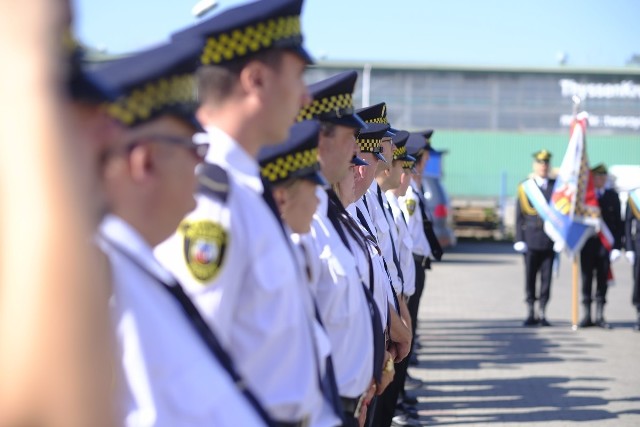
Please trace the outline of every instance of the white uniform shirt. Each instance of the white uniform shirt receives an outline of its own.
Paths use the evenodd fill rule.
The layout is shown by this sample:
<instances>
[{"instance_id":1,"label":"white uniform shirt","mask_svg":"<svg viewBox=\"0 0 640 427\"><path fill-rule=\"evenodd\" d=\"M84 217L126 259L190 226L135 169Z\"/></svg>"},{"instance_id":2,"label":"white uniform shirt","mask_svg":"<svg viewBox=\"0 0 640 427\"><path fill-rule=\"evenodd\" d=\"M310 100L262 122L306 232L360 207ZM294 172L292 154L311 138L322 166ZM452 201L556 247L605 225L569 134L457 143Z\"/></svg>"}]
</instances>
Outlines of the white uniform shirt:
<instances>
[{"instance_id":1,"label":"white uniform shirt","mask_svg":"<svg viewBox=\"0 0 640 427\"><path fill-rule=\"evenodd\" d=\"M423 225L422 214L420 213L419 190L416 183L411 181L410 185L407 190L406 194L398 199L399 205L403 211L406 219L409 232L413 240L413 252L418 255L425 256L429 256L432 252L425 234Z\"/></svg>"},{"instance_id":2,"label":"white uniform shirt","mask_svg":"<svg viewBox=\"0 0 640 427\"><path fill-rule=\"evenodd\" d=\"M314 328L314 313L307 310L308 292L281 226L262 197L263 188L257 162L226 134L217 128L208 128L209 138L215 150L209 150L207 162L217 164L228 172L229 190L226 202L198 194L196 210L186 217L176 234L156 248L156 255L167 268L175 274L192 297L234 361L240 373L258 396L274 419L289 422L298 421L312 415L314 408L322 407L323 397L318 379L317 346L310 331Z\"/></svg>"},{"instance_id":3,"label":"white uniform shirt","mask_svg":"<svg viewBox=\"0 0 640 427\"><path fill-rule=\"evenodd\" d=\"M305 284L309 289L309 300L310 304L318 304L315 300L315 290L317 286L322 267L321 262L312 237L309 233L304 234L292 233L288 227L287 230L290 235L293 246L300 268L304 270ZM326 375L326 360L332 352L332 344L325 328L319 322L314 322L314 332L316 336L318 357L321 368L322 375ZM336 419L330 402L324 399L323 405L314 409L311 418L311 425L315 427L330 427L336 425ZM337 381L336 364L334 361L334 373Z\"/></svg>"},{"instance_id":4,"label":"white uniform shirt","mask_svg":"<svg viewBox=\"0 0 640 427\"><path fill-rule=\"evenodd\" d=\"M413 256L413 240L410 234L402 211L398 203L398 199L392 191L386 192L387 200L392 211L394 221L398 231L398 238L396 246L398 253L399 262L403 273L404 281L404 294L409 297L415 293L415 278L416 274Z\"/></svg>"},{"instance_id":5,"label":"white uniform shirt","mask_svg":"<svg viewBox=\"0 0 640 427\"><path fill-rule=\"evenodd\" d=\"M360 276L359 268L353 255L344 244L327 215L328 197L324 189L316 192L320 202L312 223L311 235L319 263L319 273L314 288L316 301L326 330L330 338L338 388L342 397L356 398L365 392L372 376L373 362L373 340L370 311L362 285L364 278ZM354 251L358 245L354 242L349 242Z\"/></svg>"},{"instance_id":6,"label":"white uniform shirt","mask_svg":"<svg viewBox=\"0 0 640 427\"><path fill-rule=\"evenodd\" d=\"M380 313L382 326L383 330L387 328L387 324L389 305L394 306L394 301L389 277L384 266L384 260L382 254L377 245L377 238L373 236L376 241L376 244L369 243L369 253L365 255L362 251L358 250L356 254L356 260L360 271L366 278L365 285L370 286L371 281L369 273L369 259L371 260L373 273L373 296ZM360 209L369 226L372 226L367 211L361 199L346 208L347 210L361 227L366 236L370 234L361 223L356 213L356 208Z\"/></svg>"},{"instance_id":7,"label":"white uniform shirt","mask_svg":"<svg viewBox=\"0 0 640 427\"><path fill-rule=\"evenodd\" d=\"M147 271L105 241L100 242L112 265L113 293L110 303L113 321L118 343L119 358L123 367L122 391L118 394L120 406L124 416L123 425L133 427L156 426L176 427L183 426L264 426L262 420L237 388L224 368L220 365L184 314L180 305L158 280L170 284L174 279L154 258L150 247L134 229L118 217L107 215L100 226L101 234L137 260Z\"/></svg>"},{"instance_id":8,"label":"white uniform shirt","mask_svg":"<svg viewBox=\"0 0 640 427\"><path fill-rule=\"evenodd\" d=\"M372 184L365 194L367 205L372 220L375 225L375 230L372 230L377 233L378 242L382 251L392 283L397 295L402 294L403 283L399 276L397 267L395 263L394 264L392 238L397 251L397 232L393 220L388 218L388 212L379 204L377 193L379 187L375 179ZM387 204L385 194L382 191L383 204Z\"/></svg>"}]
</instances>

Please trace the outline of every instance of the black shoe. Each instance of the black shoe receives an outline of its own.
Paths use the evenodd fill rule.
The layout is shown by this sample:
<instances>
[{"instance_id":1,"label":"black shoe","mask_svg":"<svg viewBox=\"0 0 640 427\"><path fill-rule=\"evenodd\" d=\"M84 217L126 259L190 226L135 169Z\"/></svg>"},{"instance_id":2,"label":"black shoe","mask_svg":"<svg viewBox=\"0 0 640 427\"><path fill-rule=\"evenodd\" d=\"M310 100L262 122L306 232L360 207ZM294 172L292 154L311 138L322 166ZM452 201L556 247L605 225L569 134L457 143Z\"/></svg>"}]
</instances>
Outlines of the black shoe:
<instances>
[{"instance_id":1,"label":"black shoe","mask_svg":"<svg viewBox=\"0 0 640 427\"><path fill-rule=\"evenodd\" d=\"M595 326L597 326L604 329L612 329L612 326L608 323L602 318L597 320L596 319Z\"/></svg>"},{"instance_id":2,"label":"black shoe","mask_svg":"<svg viewBox=\"0 0 640 427\"><path fill-rule=\"evenodd\" d=\"M411 418L415 419L419 419L417 408L413 405L411 405L404 402L403 402L396 404L396 415L404 414Z\"/></svg>"},{"instance_id":3,"label":"black shoe","mask_svg":"<svg viewBox=\"0 0 640 427\"><path fill-rule=\"evenodd\" d=\"M415 352L413 352L410 357L409 362L409 366L414 366L412 367L418 366L419 363L417 355Z\"/></svg>"},{"instance_id":4,"label":"black shoe","mask_svg":"<svg viewBox=\"0 0 640 427\"><path fill-rule=\"evenodd\" d=\"M409 406L417 405L418 403L418 398L413 395L408 394L405 392L402 402L406 405L411 405Z\"/></svg>"},{"instance_id":5,"label":"black shoe","mask_svg":"<svg viewBox=\"0 0 640 427\"><path fill-rule=\"evenodd\" d=\"M406 414L401 414L393 417L392 421L391 426L400 427L420 427L420 423Z\"/></svg>"},{"instance_id":6,"label":"black shoe","mask_svg":"<svg viewBox=\"0 0 640 427\"><path fill-rule=\"evenodd\" d=\"M412 389L415 389L420 388L424 386L424 382L422 380L415 378L411 376L407 373L405 380L405 387Z\"/></svg>"},{"instance_id":7,"label":"black shoe","mask_svg":"<svg viewBox=\"0 0 640 427\"><path fill-rule=\"evenodd\" d=\"M546 318L542 317L539 321L540 326L544 327L548 327L552 326L551 323L546 320Z\"/></svg>"},{"instance_id":8,"label":"black shoe","mask_svg":"<svg viewBox=\"0 0 640 427\"><path fill-rule=\"evenodd\" d=\"M585 328L594 326L594 323L592 322L590 317L584 317L580 322L578 325L578 327L583 328Z\"/></svg>"},{"instance_id":9,"label":"black shoe","mask_svg":"<svg viewBox=\"0 0 640 427\"><path fill-rule=\"evenodd\" d=\"M527 327L534 326L538 324L538 318L537 320L534 316L530 316L523 322L523 326Z\"/></svg>"}]
</instances>

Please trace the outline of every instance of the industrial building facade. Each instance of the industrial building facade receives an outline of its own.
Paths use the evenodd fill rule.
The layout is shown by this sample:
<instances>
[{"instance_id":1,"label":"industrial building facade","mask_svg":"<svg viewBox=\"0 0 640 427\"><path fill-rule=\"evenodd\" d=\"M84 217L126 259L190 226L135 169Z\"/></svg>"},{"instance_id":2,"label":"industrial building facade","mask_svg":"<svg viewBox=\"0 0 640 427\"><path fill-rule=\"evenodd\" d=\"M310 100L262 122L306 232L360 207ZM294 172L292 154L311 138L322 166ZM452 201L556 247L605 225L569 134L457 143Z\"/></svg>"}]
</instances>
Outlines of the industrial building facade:
<instances>
[{"instance_id":1,"label":"industrial building facade","mask_svg":"<svg viewBox=\"0 0 640 427\"><path fill-rule=\"evenodd\" d=\"M434 147L449 150L445 162L444 181L451 195L495 197L512 193L516 184L530 172L531 163L530 153L544 146L554 152L554 165L559 166L568 140L568 127L572 117L572 97L577 94L582 100L582 106L590 115L590 127L588 135L588 153L593 163L622 164L640 164L640 68L584 69L561 67L543 69L397 65L335 62L322 62L307 71L306 81L315 82L344 70L357 70L360 76L355 93L355 104L359 106L387 102L388 116L394 127L410 130L431 128L436 130L433 140Z\"/></svg>"}]
</instances>

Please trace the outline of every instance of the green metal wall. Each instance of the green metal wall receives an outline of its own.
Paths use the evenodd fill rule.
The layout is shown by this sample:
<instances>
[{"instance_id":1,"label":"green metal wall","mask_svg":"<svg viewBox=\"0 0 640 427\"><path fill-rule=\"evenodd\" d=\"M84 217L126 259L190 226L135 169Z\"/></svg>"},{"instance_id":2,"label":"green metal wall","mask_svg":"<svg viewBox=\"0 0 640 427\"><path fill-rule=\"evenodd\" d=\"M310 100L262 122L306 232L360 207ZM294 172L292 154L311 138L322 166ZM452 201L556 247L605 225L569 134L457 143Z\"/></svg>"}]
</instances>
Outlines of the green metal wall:
<instances>
[{"instance_id":1,"label":"green metal wall","mask_svg":"<svg viewBox=\"0 0 640 427\"><path fill-rule=\"evenodd\" d=\"M553 155L551 164L552 168L559 167L569 140L568 129L567 134L521 133L436 130L431 140L433 148L450 151L444 156L443 165L444 174L443 182L451 197L498 197L503 190L507 196L515 196L516 186L522 180L532 171L532 153L542 148L550 150ZM640 165L640 134L623 136L591 135L587 134L587 150L590 166L602 162L609 166L616 164L633 165Z\"/></svg>"}]
</instances>

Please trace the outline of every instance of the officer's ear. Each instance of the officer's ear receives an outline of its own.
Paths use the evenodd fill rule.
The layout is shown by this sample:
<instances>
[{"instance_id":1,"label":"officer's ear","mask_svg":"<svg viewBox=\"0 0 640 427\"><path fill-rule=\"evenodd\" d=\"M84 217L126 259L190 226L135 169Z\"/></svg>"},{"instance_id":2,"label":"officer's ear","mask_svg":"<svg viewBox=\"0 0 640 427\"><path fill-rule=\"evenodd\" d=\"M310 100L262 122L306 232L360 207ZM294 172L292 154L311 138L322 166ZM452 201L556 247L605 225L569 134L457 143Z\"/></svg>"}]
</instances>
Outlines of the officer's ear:
<instances>
[{"instance_id":1,"label":"officer's ear","mask_svg":"<svg viewBox=\"0 0 640 427\"><path fill-rule=\"evenodd\" d=\"M279 185L272 188L272 194L279 210L282 212L283 208L288 200L288 194L287 189L283 186Z\"/></svg>"},{"instance_id":2,"label":"officer's ear","mask_svg":"<svg viewBox=\"0 0 640 427\"><path fill-rule=\"evenodd\" d=\"M264 90L268 76L268 66L262 62L257 60L252 60L247 63L240 72L239 79L240 84L244 92L250 94L259 94Z\"/></svg>"},{"instance_id":3,"label":"officer's ear","mask_svg":"<svg viewBox=\"0 0 640 427\"><path fill-rule=\"evenodd\" d=\"M156 168L155 146L152 144L141 144L133 147L129 156L129 168L131 176L134 181L141 182L148 180L152 176L154 175Z\"/></svg>"}]
</instances>

